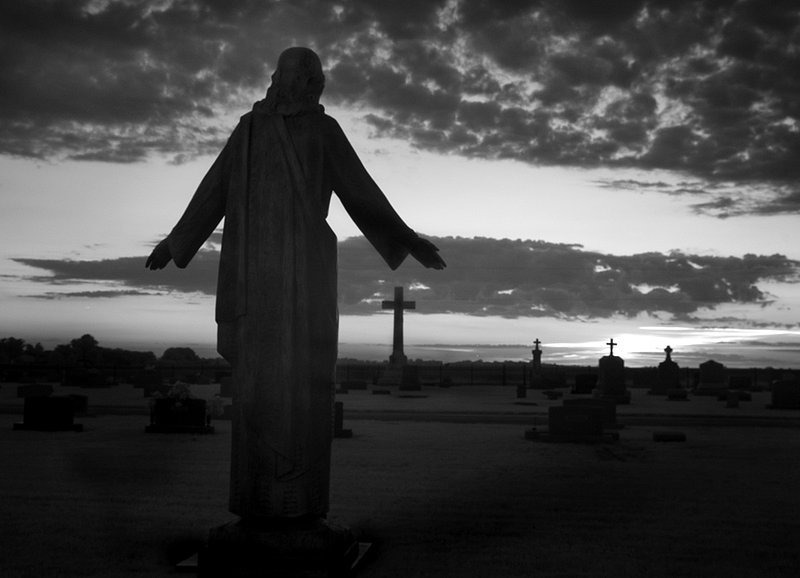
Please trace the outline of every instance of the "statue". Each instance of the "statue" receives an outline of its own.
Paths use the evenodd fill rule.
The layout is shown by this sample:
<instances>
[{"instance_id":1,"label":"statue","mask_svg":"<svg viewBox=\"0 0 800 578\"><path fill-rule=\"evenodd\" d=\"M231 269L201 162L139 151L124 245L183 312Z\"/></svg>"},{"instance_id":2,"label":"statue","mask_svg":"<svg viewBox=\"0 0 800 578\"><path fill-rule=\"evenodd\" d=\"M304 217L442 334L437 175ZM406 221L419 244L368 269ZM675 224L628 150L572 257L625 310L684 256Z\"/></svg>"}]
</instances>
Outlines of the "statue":
<instances>
[{"instance_id":1,"label":"statue","mask_svg":"<svg viewBox=\"0 0 800 578\"><path fill-rule=\"evenodd\" d=\"M338 333L337 290L337 239L325 220L333 190L350 216L390 267L395 270L409 254L428 268L445 268L437 248L406 225L364 168L338 123L318 103L325 84L320 60L312 50L295 46L282 52L265 98L241 119L171 233L155 247L145 267L161 270L171 260L184 269L224 216L225 220L217 286L216 309L219 353L232 364L234 381L230 511L249 520L324 518L328 510L330 458Z\"/></svg>"}]
</instances>

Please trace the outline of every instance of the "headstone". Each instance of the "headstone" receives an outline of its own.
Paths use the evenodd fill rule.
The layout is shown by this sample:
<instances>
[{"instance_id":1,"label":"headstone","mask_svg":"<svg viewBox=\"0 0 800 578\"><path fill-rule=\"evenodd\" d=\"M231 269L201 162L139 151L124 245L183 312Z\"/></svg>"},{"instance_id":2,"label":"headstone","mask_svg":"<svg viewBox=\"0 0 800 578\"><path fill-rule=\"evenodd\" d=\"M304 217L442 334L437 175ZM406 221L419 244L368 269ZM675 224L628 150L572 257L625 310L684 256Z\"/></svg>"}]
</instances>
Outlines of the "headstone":
<instances>
[{"instance_id":1,"label":"headstone","mask_svg":"<svg viewBox=\"0 0 800 578\"><path fill-rule=\"evenodd\" d=\"M772 409L788 409L793 410L800 409L800 380L796 378L784 378L784 379L773 381L771 387L771 403L768 407Z\"/></svg>"},{"instance_id":2,"label":"headstone","mask_svg":"<svg viewBox=\"0 0 800 578\"><path fill-rule=\"evenodd\" d=\"M571 393L581 395L586 395L591 394L597 385L598 377L596 374L576 374L573 389L572 387Z\"/></svg>"},{"instance_id":3,"label":"headstone","mask_svg":"<svg viewBox=\"0 0 800 578\"><path fill-rule=\"evenodd\" d=\"M401 391L417 391L421 390L421 384L419 378L418 369L414 366L404 364L391 364L387 365L380 374L378 381L378 386L398 386Z\"/></svg>"},{"instance_id":4,"label":"headstone","mask_svg":"<svg viewBox=\"0 0 800 578\"><path fill-rule=\"evenodd\" d=\"M83 431L83 425L74 423L75 411L75 403L69 396L47 396L43 397L25 397L23 422L14 424L12 429L19 430L62 431Z\"/></svg>"},{"instance_id":5,"label":"headstone","mask_svg":"<svg viewBox=\"0 0 800 578\"><path fill-rule=\"evenodd\" d=\"M728 388L726 370L724 365L713 360L709 360L699 365L699 377L698 384L692 394L702 396L717 396L725 394Z\"/></svg>"},{"instance_id":6,"label":"headstone","mask_svg":"<svg viewBox=\"0 0 800 578\"><path fill-rule=\"evenodd\" d=\"M677 363L671 359L672 348L668 346L664 349L666 356L665 360L658 364L655 386L648 392L655 395L668 395L670 391L682 389L680 377L680 369Z\"/></svg>"},{"instance_id":7,"label":"headstone","mask_svg":"<svg viewBox=\"0 0 800 578\"><path fill-rule=\"evenodd\" d=\"M601 358L598 364L598 374L599 372L597 387L594 392L595 397L614 400L618 404L629 404L631 397L626 385L626 381L624 360L620 357L613 354L613 349L616 344L612 339L606 344L610 346L610 354Z\"/></svg>"},{"instance_id":8,"label":"headstone","mask_svg":"<svg viewBox=\"0 0 800 578\"><path fill-rule=\"evenodd\" d=\"M190 398L189 399L159 398L154 400L151 409L151 423L144 429L148 433L186 433L205 434L214 432L214 427L209 424L210 420L206 410L206 400Z\"/></svg>"},{"instance_id":9,"label":"headstone","mask_svg":"<svg viewBox=\"0 0 800 578\"><path fill-rule=\"evenodd\" d=\"M368 388L368 384L366 380L361 380L352 379L348 380L343 380L339 383L341 387L347 390L365 390Z\"/></svg>"},{"instance_id":10,"label":"headstone","mask_svg":"<svg viewBox=\"0 0 800 578\"><path fill-rule=\"evenodd\" d=\"M531 372L533 376L540 376L542 368L541 363L542 351L539 346L541 342L538 338L534 340L534 349L530 352L532 353L531 368Z\"/></svg>"},{"instance_id":11,"label":"headstone","mask_svg":"<svg viewBox=\"0 0 800 578\"><path fill-rule=\"evenodd\" d=\"M343 426L343 402L335 402L334 407L335 412L334 419L334 438L351 438L353 434L352 429L345 429Z\"/></svg>"},{"instance_id":12,"label":"headstone","mask_svg":"<svg viewBox=\"0 0 800 578\"><path fill-rule=\"evenodd\" d=\"M600 407L575 405L571 406L553 406L549 408L548 419L548 434L552 439L581 440L601 439L603 435L604 410Z\"/></svg>"},{"instance_id":13,"label":"headstone","mask_svg":"<svg viewBox=\"0 0 800 578\"><path fill-rule=\"evenodd\" d=\"M567 407L589 407L598 408L602 411L603 419L603 426L607 428L615 428L619 427L617 420L617 414L616 410L617 406L613 399L577 398L579 399L567 399L563 401L563 405Z\"/></svg>"}]
</instances>

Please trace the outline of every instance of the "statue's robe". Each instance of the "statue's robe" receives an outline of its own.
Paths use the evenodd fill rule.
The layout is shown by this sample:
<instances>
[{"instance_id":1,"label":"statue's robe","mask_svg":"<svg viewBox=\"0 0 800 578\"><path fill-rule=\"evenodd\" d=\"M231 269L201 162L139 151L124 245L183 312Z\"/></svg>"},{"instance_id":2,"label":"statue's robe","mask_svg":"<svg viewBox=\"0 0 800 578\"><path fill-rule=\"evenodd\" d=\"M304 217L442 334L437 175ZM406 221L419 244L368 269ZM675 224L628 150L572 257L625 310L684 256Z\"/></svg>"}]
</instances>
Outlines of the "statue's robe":
<instances>
[{"instance_id":1,"label":"statue's robe","mask_svg":"<svg viewBox=\"0 0 800 578\"><path fill-rule=\"evenodd\" d=\"M230 510L239 516L266 518L323 515L328 511L330 459L335 369L338 335L337 288L337 239L325 220L332 191L336 193L347 212L392 269L401 265L416 234L406 226L364 168L337 122L320 110L287 117L267 113L257 105L244 115L167 240L176 266L184 268L221 221L225 218L217 287L218 352L232 364L234 375L233 421Z\"/></svg>"}]
</instances>

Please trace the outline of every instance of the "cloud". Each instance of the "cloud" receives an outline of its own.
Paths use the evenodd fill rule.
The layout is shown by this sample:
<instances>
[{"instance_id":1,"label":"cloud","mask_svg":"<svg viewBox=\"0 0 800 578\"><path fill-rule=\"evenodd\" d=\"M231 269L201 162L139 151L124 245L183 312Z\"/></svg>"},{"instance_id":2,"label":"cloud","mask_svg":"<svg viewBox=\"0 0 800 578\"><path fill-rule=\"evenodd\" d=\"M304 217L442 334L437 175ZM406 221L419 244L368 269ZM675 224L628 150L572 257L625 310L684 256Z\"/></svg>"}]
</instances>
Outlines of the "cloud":
<instances>
[{"instance_id":1,"label":"cloud","mask_svg":"<svg viewBox=\"0 0 800 578\"><path fill-rule=\"evenodd\" d=\"M479 316L585 318L607 318L617 315L633 317L641 313L663 313L677 319L690 320L694 314L728 304L773 305L773 298L758 286L767 281L797 282L800 263L779 255L746 255L742 257L714 257L673 252L619 256L584 250L580 245L557 244L541 241L477 238L433 238L449 265L444 271L427 270L411 259L391 275L391 286L385 280L390 272L363 236L340 241L339 260L339 307L342 314L372 314L379 310L378 301L391 298L394 283L408 287L408 298L416 300L418 313L456 312ZM209 242L184 271L171 267L157 272L144 269L144 257L96 261L15 259L20 263L48 271L51 275L32 278L44 286L89 281L116 283L134 292L198 292L214 295L219 246ZM62 297L111 297L107 290L58 294ZM43 298L52 298L55 294L47 291Z\"/></svg>"},{"instance_id":2,"label":"cloud","mask_svg":"<svg viewBox=\"0 0 800 578\"><path fill-rule=\"evenodd\" d=\"M111 298L137 296L149 296L155 293L136 290L96 290L94 291L60 292L51 292L27 296L31 298L50 300L58 300L68 298Z\"/></svg>"},{"instance_id":3,"label":"cloud","mask_svg":"<svg viewBox=\"0 0 800 578\"><path fill-rule=\"evenodd\" d=\"M155 155L181 160L218 150L240 114L263 94L277 54L289 44L307 44L320 52L327 72L326 101L361 108L377 134L406 139L419 148L482 158L511 158L542 165L633 167L679 171L707 184L730 182L738 186L772 186L781 193L728 208L726 217L754 210L762 214L797 211L800 144L800 77L787 71L800 69L800 8L791 0L709 0L694 2L639 0L595 3L572 0L417 0L400 3L362 0L224 3L208 0L134 2L127 0L65 0L42 3L5 3L0 10L0 154L131 162Z\"/></svg>"}]
</instances>

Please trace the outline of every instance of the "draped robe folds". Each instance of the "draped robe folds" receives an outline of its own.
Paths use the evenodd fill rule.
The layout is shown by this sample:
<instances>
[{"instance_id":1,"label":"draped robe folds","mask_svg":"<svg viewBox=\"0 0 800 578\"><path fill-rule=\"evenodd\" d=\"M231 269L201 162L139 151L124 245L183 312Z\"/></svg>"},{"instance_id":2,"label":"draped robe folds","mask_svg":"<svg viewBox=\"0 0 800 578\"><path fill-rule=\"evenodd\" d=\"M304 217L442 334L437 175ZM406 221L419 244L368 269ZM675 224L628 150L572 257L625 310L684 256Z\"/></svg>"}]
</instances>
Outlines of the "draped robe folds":
<instances>
[{"instance_id":1,"label":"draped robe folds","mask_svg":"<svg viewBox=\"0 0 800 578\"><path fill-rule=\"evenodd\" d=\"M225 216L217 289L218 352L233 366L234 390L230 510L241 517L282 518L310 515L324 516L328 509L335 362L338 337L336 238L325 220L333 189L350 216L393 270L404 260L416 235L399 217L361 163L336 121L321 111L289 116L265 113L257 104L252 112L244 115L167 240L176 266L184 268Z\"/></svg>"}]
</instances>

